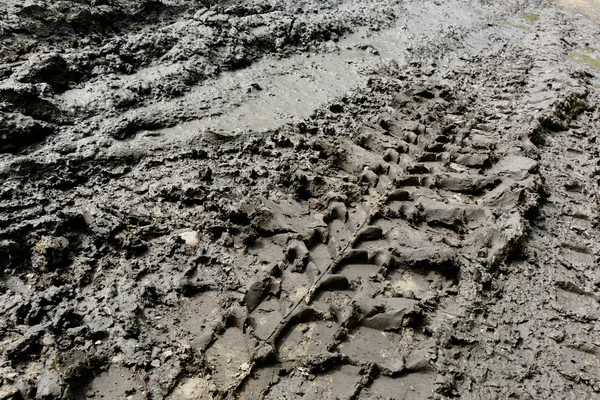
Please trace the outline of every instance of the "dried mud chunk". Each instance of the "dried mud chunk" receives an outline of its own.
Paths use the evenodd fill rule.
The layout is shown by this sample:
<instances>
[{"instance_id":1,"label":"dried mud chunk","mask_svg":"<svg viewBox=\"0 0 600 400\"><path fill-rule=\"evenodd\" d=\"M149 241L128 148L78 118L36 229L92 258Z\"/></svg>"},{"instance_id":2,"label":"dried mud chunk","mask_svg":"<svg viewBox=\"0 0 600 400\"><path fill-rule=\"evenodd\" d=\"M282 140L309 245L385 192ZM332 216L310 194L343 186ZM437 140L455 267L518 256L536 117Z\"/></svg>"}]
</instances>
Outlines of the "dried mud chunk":
<instances>
[{"instance_id":1,"label":"dried mud chunk","mask_svg":"<svg viewBox=\"0 0 600 400\"><path fill-rule=\"evenodd\" d=\"M466 211L464 206L457 206L452 204L448 204L427 198L422 198L419 203L423 208L422 216L426 222L432 226L437 226L435 225L443 226L449 229L460 231L462 226L466 224L467 220L466 215Z\"/></svg>"},{"instance_id":2,"label":"dried mud chunk","mask_svg":"<svg viewBox=\"0 0 600 400\"><path fill-rule=\"evenodd\" d=\"M399 93L397 94L396 94L392 100L392 101L391 105L396 108L401 108L413 102L411 98L411 97L404 93Z\"/></svg>"},{"instance_id":3,"label":"dried mud chunk","mask_svg":"<svg viewBox=\"0 0 600 400\"><path fill-rule=\"evenodd\" d=\"M404 136L404 141L408 142L406 143L417 144L418 140L418 136L413 132L407 132Z\"/></svg>"},{"instance_id":4,"label":"dried mud chunk","mask_svg":"<svg viewBox=\"0 0 600 400\"><path fill-rule=\"evenodd\" d=\"M480 149L495 150L497 145L497 141L488 137L484 135L474 133L469 135L469 136L466 140L466 144L468 144L476 149Z\"/></svg>"},{"instance_id":5,"label":"dried mud chunk","mask_svg":"<svg viewBox=\"0 0 600 400\"><path fill-rule=\"evenodd\" d=\"M425 186L427 182L427 179L423 177L419 176L407 176L405 177L396 179L394 183L395 183L396 187L400 188L401 187L412 187Z\"/></svg>"},{"instance_id":6,"label":"dried mud chunk","mask_svg":"<svg viewBox=\"0 0 600 400\"><path fill-rule=\"evenodd\" d=\"M434 359L436 355L437 348L434 340L429 340L420 344L419 348L415 349L406 360L406 369L413 372L434 372L434 370L430 364L429 360Z\"/></svg>"},{"instance_id":7,"label":"dried mud chunk","mask_svg":"<svg viewBox=\"0 0 600 400\"><path fill-rule=\"evenodd\" d=\"M41 142L48 136L54 134L55 130L52 126L46 123L37 121L32 118L20 114L4 113L0 112L0 153L17 151L27 146Z\"/></svg>"},{"instance_id":8,"label":"dried mud chunk","mask_svg":"<svg viewBox=\"0 0 600 400\"><path fill-rule=\"evenodd\" d=\"M525 190L517 184L512 185L500 185L485 195L481 199L481 204L490 207L501 209L510 210L519 205L522 204L525 199Z\"/></svg>"},{"instance_id":9,"label":"dried mud chunk","mask_svg":"<svg viewBox=\"0 0 600 400\"><path fill-rule=\"evenodd\" d=\"M441 153L446 151L447 147L444 143L432 143L425 146L425 150L429 152L436 153Z\"/></svg>"},{"instance_id":10,"label":"dried mud chunk","mask_svg":"<svg viewBox=\"0 0 600 400\"><path fill-rule=\"evenodd\" d=\"M328 355L327 345L332 342L338 327L329 321L309 321L307 322L301 322L292 326L284 332L278 342L278 354L281 361L305 361L310 358Z\"/></svg>"}]
</instances>

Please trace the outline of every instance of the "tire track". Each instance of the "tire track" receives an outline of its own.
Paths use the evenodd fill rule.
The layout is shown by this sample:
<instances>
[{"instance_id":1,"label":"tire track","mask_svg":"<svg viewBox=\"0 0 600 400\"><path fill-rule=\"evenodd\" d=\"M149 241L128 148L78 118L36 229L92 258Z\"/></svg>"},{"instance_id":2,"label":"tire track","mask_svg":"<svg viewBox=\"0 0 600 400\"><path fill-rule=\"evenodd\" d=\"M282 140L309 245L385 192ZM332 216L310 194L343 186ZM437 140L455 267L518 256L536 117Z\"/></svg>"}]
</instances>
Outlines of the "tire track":
<instances>
[{"instance_id":1,"label":"tire track","mask_svg":"<svg viewBox=\"0 0 600 400\"><path fill-rule=\"evenodd\" d=\"M255 281L245 296L249 323L255 333L250 338L258 343L253 364L226 391L241 387L240 398L250 385L241 386L254 373L271 365L292 364L309 375L316 371L327 371L344 365L360 367L361 374L348 398L354 398L377 382L376 375L391 379L417 374L421 385L421 395L428 395L440 385L435 383L435 370L427 359L436 351L429 324L442 325L462 310L454 300L461 267L475 262L489 268L503 260L509 247L524 233L521 218L517 213L504 220L494 217L494 209L511 209L521 204L523 189L511 178L503 176L503 165L492 162L496 143L482 132L468 135L459 126L465 122L453 114L426 127L417 121L406 121L400 106L397 116L382 115L376 124L365 125L353 142L344 143L347 156L340 166L341 170L354 175L366 192L360 203L347 205L339 201L331 201L322 218L327 228L317 228L308 238L293 241L287 246L285 266L266 280ZM398 95L397 105L418 101L420 105L441 104L448 109L450 103L441 97L450 95L443 90L418 88L411 93ZM393 337L388 343L373 346L375 331ZM411 234L422 236L410 246L399 244ZM368 350L374 347L389 355L382 358ZM502 237L508 228L514 228L514 236ZM267 320L271 328L261 330L261 321ZM273 308L274 298L282 304L280 311ZM280 286L278 291L271 288L274 283ZM482 237L488 240L474 246ZM487 250L490 241L498 243ZM383 390L377 385L375 391Z\"/></svg>"}]
</instances>

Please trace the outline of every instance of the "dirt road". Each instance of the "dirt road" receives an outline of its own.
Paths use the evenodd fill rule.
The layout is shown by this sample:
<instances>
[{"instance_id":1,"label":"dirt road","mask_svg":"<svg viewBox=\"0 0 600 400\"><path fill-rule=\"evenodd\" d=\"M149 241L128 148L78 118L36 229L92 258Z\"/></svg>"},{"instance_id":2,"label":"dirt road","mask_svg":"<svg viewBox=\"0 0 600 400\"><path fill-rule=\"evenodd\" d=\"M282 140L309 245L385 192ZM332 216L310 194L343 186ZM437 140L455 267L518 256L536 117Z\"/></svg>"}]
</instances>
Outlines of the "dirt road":
<instances>
[{"instance_id":1,"label":"dirt road","mask_svg":"<svg viewBox=\"0 0 600 400\"><path fill-rule=\"evenodd\" d=\"M600 40L598 1L561 1L557 4L531 0L503 2L418 0L254 1L126 0L3 1L0 9L0 399L449 399L600 399L600 289L598 207Z\"/></svg>"}]
</instances>

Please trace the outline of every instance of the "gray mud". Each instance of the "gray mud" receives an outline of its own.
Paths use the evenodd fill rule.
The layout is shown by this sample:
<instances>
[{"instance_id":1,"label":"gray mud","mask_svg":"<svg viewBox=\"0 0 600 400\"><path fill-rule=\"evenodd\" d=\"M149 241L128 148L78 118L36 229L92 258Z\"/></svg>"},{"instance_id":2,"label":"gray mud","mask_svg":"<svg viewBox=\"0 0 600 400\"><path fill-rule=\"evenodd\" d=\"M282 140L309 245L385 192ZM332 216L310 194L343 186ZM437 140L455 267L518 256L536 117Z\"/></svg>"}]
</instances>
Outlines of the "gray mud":
<instances>
[{"instance_id":1,"label":"gray mud","mask_svg":"<svg viewBox=\"0 0 600 400\"><path fill-rule=\"evenodd\" d=\"M0 6L0 387L0 400L17 399L490 399L600 399L600 288L598 214L598 133L600 129L600 4L595 0L561 0L557 4L532 0L495 3L482 0L440 1L189 1L185 0L85 1L4 1Z\"/></svg>"}]
</instances>

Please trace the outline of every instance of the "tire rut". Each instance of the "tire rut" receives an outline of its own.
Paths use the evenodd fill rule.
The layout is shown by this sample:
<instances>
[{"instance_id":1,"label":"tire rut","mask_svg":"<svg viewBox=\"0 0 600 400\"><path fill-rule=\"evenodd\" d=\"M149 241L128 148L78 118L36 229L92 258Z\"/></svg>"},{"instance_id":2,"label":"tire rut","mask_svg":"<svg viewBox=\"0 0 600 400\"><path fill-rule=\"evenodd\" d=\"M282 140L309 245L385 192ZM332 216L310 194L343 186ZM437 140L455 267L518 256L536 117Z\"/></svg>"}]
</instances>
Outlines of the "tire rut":
<instances>
[{"instance_id":1,"label":"tire rut","mask_svg":"<svg viewBox=\"0 0 600 400\"><path fill-rule=\"evenodd\" d=\"M524 223L521 215L514 211L502 216L503 211L514 210L523 205L528 188L517 183L529 175L536 163L523 157L496 162L495 141L482 132L471 136L461 127L469 117L468 111L459 115L446 113L452 102L449 91L442 87L429 87L398 94L395 103L409 106L414 103L433 114L429 126L412 119L403 106L378 117L376 123L365 124L353 140L341 143L345 155L337 168L338 174L347 174L359 186L362 194L357 201L331 201L320 210L313 211L323 223L305 236L277 240L283 259L275 268L250 284L244 298L245 310L239 310L235 329L244 333L249 356L234 380L219 389L243 398L275 395L278 386L294 380L294 374L307 375L354 367L360 371L347 397L354 398L371 387L378 378L394 380L393 386L416 379L418 389L411 395L426 396L445 389L436 380L436 371L430 362L436 355L435 330L460 315L466 307L456 297L460 289L460 270L474 264L486 270L503 261L524 234ZM507 163L521 163L517 180L506 174ZM281 373L286 377L277 383L260 386L257 382L278 380ZM376 385L374 394L385 390ZM213 372L223 368L214 364Z\"/></svg>"}]
</instances>

